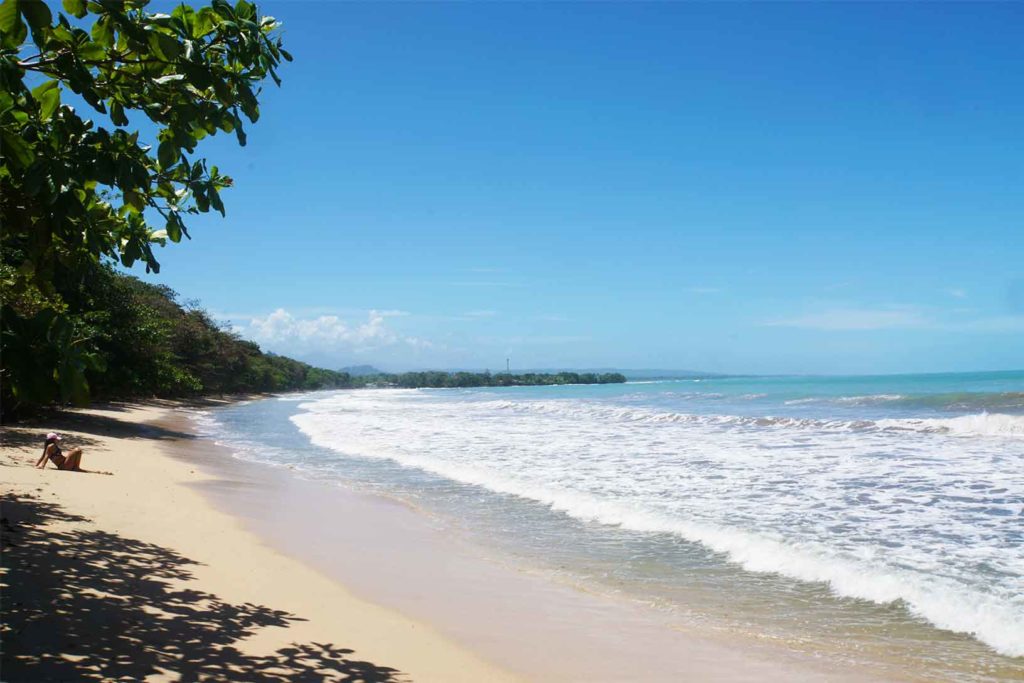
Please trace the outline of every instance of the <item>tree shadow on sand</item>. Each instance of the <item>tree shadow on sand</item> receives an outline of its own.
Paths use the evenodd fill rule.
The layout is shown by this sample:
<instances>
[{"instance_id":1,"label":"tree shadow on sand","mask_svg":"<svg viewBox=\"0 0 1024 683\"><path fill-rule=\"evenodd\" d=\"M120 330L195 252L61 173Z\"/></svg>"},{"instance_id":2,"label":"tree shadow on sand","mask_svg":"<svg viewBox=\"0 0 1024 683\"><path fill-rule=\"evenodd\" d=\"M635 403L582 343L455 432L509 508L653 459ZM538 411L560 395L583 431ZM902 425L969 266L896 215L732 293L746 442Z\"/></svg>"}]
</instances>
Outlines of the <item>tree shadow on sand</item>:
<instances>
[{"instance_id":1,"label":"tree shadow on sand","mask_svg":"<svg viewBox=\"0 0 1024 683\"><path fill-rule=\"evenodd\" d=\"M391 682L407 678L394 669L350 658L353 651L322 643L295 644L268 655L244 655L234 645L265 627L286 627L300 617L254 604L230 604L209 593L180 587L192 577L189 567L196 564L173 550L95 529L62 526L58 523L88 521L34 497L7 495L0 499L3 573L0 583L3 592L2 659L1 678L7 681L138 680L154 674L169 674L181 681L240 680L268 683L291 681L346 681Z\"/></svg>"},{"instance_id":2,"label":"tree shadow on sand","mask_svg":"<svg viewBox=\"0 0 1024 683\"><path fill-rule=\"evenodd\" d=\"M0 435L0 446L6 449L24 449L30 452L34 451L36 456L42 453L47 431L41 428L11 427L5 427ZM99 444L98 440L85 436L77 436L73 439L76 447L93 448ZM53 432L53 427L48 430Z\"/></svg>"}]
</instances>

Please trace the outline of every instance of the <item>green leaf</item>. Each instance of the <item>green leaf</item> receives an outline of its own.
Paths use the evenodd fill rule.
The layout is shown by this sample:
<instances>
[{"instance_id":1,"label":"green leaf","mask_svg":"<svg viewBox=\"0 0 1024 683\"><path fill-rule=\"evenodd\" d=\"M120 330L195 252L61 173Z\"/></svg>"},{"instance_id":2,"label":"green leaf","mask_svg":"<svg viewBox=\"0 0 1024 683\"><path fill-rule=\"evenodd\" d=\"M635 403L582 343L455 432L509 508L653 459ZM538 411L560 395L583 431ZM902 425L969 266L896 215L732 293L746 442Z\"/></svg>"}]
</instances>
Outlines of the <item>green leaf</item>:
<instances>
[{"instance_id":1,"label":"green leaf","mask_svg":"<svg viewBox=\"0 0 1024 683\"><path fill-rule=\"evenodd\" d=\"M236 16L243 19L251 19L255 14L255 7L245 0L238 0L234 8Z\"/></svg>"},{"instance_id":2,"label":"green leaf","mask_svg":"<svg viewBox=\"0 0 1024 683\"><path fill-rule=\"evenodd\" d=\"M195 10L191 7L182 3L175 8L172 12L172 18L178 20L185 36L190 38L194 37Z\"/></svg>"},{"instance_id":3,"label":"green leaf","mask_svg":"<svg viewBox=\"0 0 1024 683\"><path fill-rule=\"evenodd\" d=\"M201 212L205 213L209 211L210 203L206 193L205 184L204 186L196 187L194 191L194 199L197 207Z\"/></svg>"},{"instance_id":4,"label":"green leaf","mask_svg":"<svg viewBox=\"0 0 1024 683\"><path fill-rule=\"evenodd\" d=\"M126 204L141 213L145 209L146 203L142 194L133 190L127 190L123 193L124 199Z\"/></svg>"},{"instance_id":5,"label":"green leaf","mask_svg":"<svg viewBox=\"0 0 1024 683\"><path fill-rule=\"evenodd\" d=\"M137 240L131 237L123 247L121 253L121 263L127 267L131 267L135 261L141 256L141 250Z\"/></svg>"},{"instance_id":6,"label":"green leaf","mask_svg":"<svg viewBox=\"0 0 1024 683\"><path fill-rule=\"evenodd\" d=\"M172 215L168 217L166 224L166 233L170 240L176 243L180 242L182 235L180 220L177 216L172 214Z\"/></svg>"},{"instance_id":7,"label":"green leaf","mask_svg":"<svg viewBox=\"0 0 1024 683\"><path fill-rule=\"evenodd\" d=\"M29 166L33 161L35 156L31 148L27 142L19 136L8 132L9 131L2 131L2 145L0 145L0 150L4 158L14 162L20 167L25 168Z\"/></svg>"},{"instance_id":8,"label":"green leaf","mask_svg":"<svg viewBox=\"0 0 1024 683\"><path fill-rule=\"evenodd\" d=\"M150 34L150 44L159 55L166 60L173 61L177 59L181 54L183 48L179 42L171 36L160 32L154 32Z\"/></svg>"},{"instance_id":9,"label":"green leaf","mask_svg":"<svg viewBox=\"0 0 1024 683\"><path fill-rule=\"evenodd\" d=\"M102 61L106 56L106 52L105 48L97 43L87 39L82 46L78 49L78 56L82 59L96 61ZM68 41L73 40L73 38Z\"/></svg>"},{"instance_id":10,"label":"green leaf","mask_svg":"<svg viewBox=\"0 0 1024 683\"><path fill-rule=\"evenodd\" d=\"M66 11L77 18L82 18L87 14L87 9L85 0L63 0L63 6Z\"/></svg>"},{"instance_id":11,"label":"green leaf","mask_svg":"<svg viewBox=\"0 0 1024 683\"><path fill-rule=\"evenodd\" d=\"M58 81L52 80L46 82L32 90L32 94L40 106L40 119L47 122L52 116L60 104L60 90Z\"/></svg>"},{"instance_id":12,"label":"green leaf","mask_svg":"<svg viewBox=\"0 0 1024 683\"><path fill-rule=\"evenodd\" d=\"M217 210L223 218L226 215L224 206L217 190L212 186L209 191L209 197L210 203L216 211Z\"/></svg>"},{"instance_id":13,"label":"green leaf","mask_svg":"<svg viewBox=\"0 0 1024 683\"><path fill-rule=\"evenodd\" d=\"M16 24L20 21L19 15L18 0L4 0L0 5L0 31L7 33L11 33L15 31Z\"/></svg>"},{"instance_id":14,"label":"green leaf","mask_svg":"<svg viewBox=\"0 0 1024 683\"><path fill-rule=\"evenodd\" d=\"M52 14L44 1L40 0L22 0L19 4L19 9L29 24L34 34L39 31L45 28L49 28L52 22Z\"/></svg>"},{"instance_id":15,"label":"green leaf","mask_svg":"<svg viewBox=\"0 0 1024 683\"><path fill-rule=\"evenodd\" d=\"M177 163L180 154L178 148L173 142L165 140L159 144L158 151L158 159L161 167L164 171Z\"/></svg>"},{"instance_id":16,"label":"green leaf","mask_svg":"<svg viewBox=\"0 0 1024 683\"><path fill-rule=\"evenodd\" d=\"M99 18L93 26L91 30L91 35L94 40L105 48L109 49L113 47L115 42L114 37L115 34L113 24L108 16L104 15Z\"/></svg>"},{"instance_id":17,"label":"green leaf","mask_svg":"<svg viewBox=\"0 0 1024 683\"><path fill-rule=\"evenodd\" d=\"M112 122L118 126L126 126L129 122L124 110L123 105L115 100L111 100L109 106L109 111Z\"/></svg>"},{"instance_id":18,"label":"green leaf","mask_svg":"<svg viewBox=\"0 0 1024 683\"><path fill-rule=\"evenodd\" d=\"M0 33L2 33L2 44L5 48L16 50L20 47L27 34L27 30L19 12L19 0L4 0L0 5Z\"/></svg>"},{"instance_id":19,"label":"green leaf","mask_svg":"<svg viewBox=\"0 0 1024 683\"><path fill-rule=\"evenodd\" d=\"M213 31L219 19L218 15L209 7L205 7L196 12L192 34L193 38L197 39L204 37Z\"/></svg>"}]
</instances>

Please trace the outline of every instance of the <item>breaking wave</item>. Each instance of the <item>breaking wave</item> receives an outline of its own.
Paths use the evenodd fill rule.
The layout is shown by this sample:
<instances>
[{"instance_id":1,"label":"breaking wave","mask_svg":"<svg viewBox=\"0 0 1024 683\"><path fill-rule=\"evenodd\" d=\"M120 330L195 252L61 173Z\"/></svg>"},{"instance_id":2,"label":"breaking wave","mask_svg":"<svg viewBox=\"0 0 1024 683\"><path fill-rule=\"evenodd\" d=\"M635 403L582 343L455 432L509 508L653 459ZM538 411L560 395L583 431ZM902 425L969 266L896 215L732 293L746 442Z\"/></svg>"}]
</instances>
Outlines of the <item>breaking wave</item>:
<instances>
[{"instance_id":1,"label":"breaking wave","mask_svg":"<svg viewBox=\"0 0 1024 683\"><path fill-rule=\"evenodd\" d=\"M490 404L495 410L556 415L575 419L584 418L630 422L665 423L670 422L690 423L722 428L759 428L804 429L820 431L911 431L968 436L993 436L1016 437L1024 436L1024 416L998 413L982 413L945 418L904 418L869 420L832 420L779 416L706 415L702 414L660 412L645 408L623 407L563 400L559 401L495 401Z\"/></svg>"}]
</instances>

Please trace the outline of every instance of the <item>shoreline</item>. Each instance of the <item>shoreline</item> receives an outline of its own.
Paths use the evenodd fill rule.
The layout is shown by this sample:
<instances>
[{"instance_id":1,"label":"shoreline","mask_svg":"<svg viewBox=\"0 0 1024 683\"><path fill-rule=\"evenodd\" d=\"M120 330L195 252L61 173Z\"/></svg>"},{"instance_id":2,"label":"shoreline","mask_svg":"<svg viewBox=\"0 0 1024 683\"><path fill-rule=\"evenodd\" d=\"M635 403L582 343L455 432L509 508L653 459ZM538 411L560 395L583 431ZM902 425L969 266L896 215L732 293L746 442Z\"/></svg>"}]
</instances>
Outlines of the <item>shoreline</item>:
<instances>
[{"instance_id":1,"label":"shoreline","mask_svg":"<svg viewBox=\"0 0 1024 683\"><path fill-rule=\"evenodd\" d=\"M460 644L528 680L790 680L873 680L844 666L750 639L714 634L701 627L686 626L630 598L592 591L593 587L560 581L542 568L528 566L497 549L478 545L450 525L452 521L382 492L357 491L341 485L304 478L284 467L246 462L218 448L199 457L214 479L196 486L222 511L240 517L249 529L279 551L307 563L361 597L430 624ZM177 426L189 422L185 416L175 416Z\"/></svg>"},{"instance_id":2,"label":"shoreline","mask_svg":"<svg viewBox=\"0 0 1024 683\"><path fill-rule=\"evenodd\" d=\"M516 678L438 634L431 626L354 597L347 589L300 562L271 549L231 516L217 510L191 485L210 477L188 461L167 456L169 448L184 454L197 439L193 433L160 426L178 403L163 402L146 404L120 404L60 414L46 421L3 428L3 510L4 680L98 680L125 677L135 680L225 679L271 681L360 678L375 681L510 681ZM64 434L67 445L84 447L83 468L112 471L113 477L32 468L41 450L40 434L51 429Z\"/></svg>"},{"instance_id":3,"label":"shoreline","mask_svg":"<svg viewBox=\"0 0 1024 683\"><path fill-rule=\"evenodd\" d=\"M114 471L113 478L33 470L32 426L5 430L5 463L10 493L4 498L5 536L14 539L27 531L40 536L31 545L40 553L49 528L61 529L68 544L99 530L105 538L130 539L148 549L141 555L170 553L182 570L166 577L167 588L141 596L128 577L116 587L78 571L75 586L83 591L113 591L122 602L138 603L139 614L125 614L122 606L88 600L50 618L48 633L73 634L85 659L52 656L47 636L5 632L5 670L74 673L77 678L112 674L111 666L139 643L126 636L124 652L112 651L109 644L92 643L78 621L103 620L111 609L118 622L137 620L154 609L182 610L177 597L185 589L229 612L228 637L195 625L209 618L198 609L172 619L194 643L193 653L174 643L170 629L144 628L142 643L147 656L129 675L174 678L188 667L206 677L246 675L261 680L286 680L320 670L341 678L359 668L366 680L749 680L824 681L873 680L865 673L762 646L676 628L636 605L564 585L493 556L448 534L443 524L397 501L298 478L271 466L249 464L225 454L219 446L196 436L179 408L194 407L186 403L162 402L158 405L122 405L65 414L66 426L46 425L67 431L68 443L86 446L85 467ZM17 566L17 546L5 560L5 599L12 605L39 582ZM41 591L50 601L67 599L67 589L46 584ZM110 562L103 547L90 548L89 563ZM46 613L43 603L21 609L28 616ZM263 395L214 402L266 399ZM22 615L12 612L15 630Z\"/></svg>"}]
</instances>

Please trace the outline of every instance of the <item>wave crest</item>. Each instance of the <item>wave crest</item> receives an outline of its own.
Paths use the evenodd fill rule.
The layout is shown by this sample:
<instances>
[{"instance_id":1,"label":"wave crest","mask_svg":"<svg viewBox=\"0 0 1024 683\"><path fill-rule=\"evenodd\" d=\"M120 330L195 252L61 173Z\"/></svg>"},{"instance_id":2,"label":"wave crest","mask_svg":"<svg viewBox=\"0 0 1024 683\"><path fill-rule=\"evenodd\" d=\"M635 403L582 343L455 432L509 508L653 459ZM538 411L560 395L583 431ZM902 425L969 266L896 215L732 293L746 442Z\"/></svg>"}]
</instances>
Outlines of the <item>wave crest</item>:
<instances>
[{"instance_id":1,"label":"wave crest","mask_svg":"<svg viewBox=\"0 0 1024 683\"><path fill-rule=\"evenodd\" d=\"M999 413L982 413L945 418L899 418L872 420L831 420L778 416L707 415L686 413L658 412L643 408L619 407L576 401L493 401L488 405L498 410L556 415L578 419L589 419L655 423L664 422L689 423L715 427L798 429L810 429L820 431L866 432L871 431L907 431L964 436L1024 437L1024 416Z\"/></svg>"}]
</instances>

